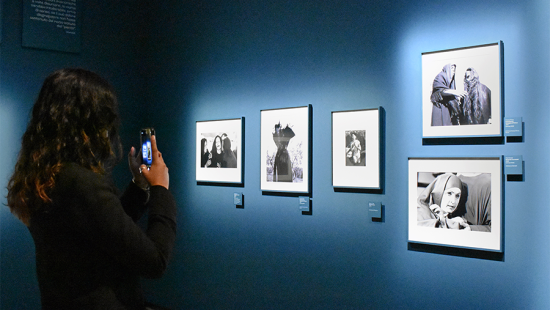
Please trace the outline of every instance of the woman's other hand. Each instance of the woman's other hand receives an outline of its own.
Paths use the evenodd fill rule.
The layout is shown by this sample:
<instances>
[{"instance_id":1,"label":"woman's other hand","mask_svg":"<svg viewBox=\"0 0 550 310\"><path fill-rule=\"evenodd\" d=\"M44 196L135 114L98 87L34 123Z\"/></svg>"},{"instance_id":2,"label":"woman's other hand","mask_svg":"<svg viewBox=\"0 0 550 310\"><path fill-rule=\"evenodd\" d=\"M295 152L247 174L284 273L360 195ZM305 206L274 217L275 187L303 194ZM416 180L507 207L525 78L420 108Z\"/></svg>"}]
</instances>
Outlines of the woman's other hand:
<instances>
[{"instance_id":1,"label":"woman's other hand","mask_svg":"<svg viewBox=\"0 0 550 310\"><path fill-rule=\"evenodd\" d=\"M133 146L128 154L128 159L129 167L133 177L133 182L139 187L143 189L145 189L149 187L148 181L146 179L141 173L140 171L141 161L141 157L136 154L136 150Z\"/></svg>"}]
</instances>

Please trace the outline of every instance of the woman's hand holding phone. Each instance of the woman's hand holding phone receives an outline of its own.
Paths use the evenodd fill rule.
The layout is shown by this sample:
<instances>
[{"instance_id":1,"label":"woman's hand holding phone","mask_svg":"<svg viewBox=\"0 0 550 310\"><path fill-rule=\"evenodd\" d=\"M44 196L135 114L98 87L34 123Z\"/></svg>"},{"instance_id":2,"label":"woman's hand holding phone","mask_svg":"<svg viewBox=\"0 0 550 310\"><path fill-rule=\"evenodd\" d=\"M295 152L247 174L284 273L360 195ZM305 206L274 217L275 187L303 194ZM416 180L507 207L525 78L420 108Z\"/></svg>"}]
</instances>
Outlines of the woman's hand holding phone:
<instances>
[{"instance_id":1,"label":"woman's hand holding phone","mask_svg":"<svg viewBox=\"0 0 550 310\"><path fill-rule=\"evenodd\" d=\"M141 175L148 181L151 186L162 186L168 189L169 187L169 177L168 168L165 163L162 156L161 152L157 150L156 136L152 134L151 138L152 158L152 166L148 169L146 165L142 164L140 167L141 171Z\"/></svg>"}]
</instances>

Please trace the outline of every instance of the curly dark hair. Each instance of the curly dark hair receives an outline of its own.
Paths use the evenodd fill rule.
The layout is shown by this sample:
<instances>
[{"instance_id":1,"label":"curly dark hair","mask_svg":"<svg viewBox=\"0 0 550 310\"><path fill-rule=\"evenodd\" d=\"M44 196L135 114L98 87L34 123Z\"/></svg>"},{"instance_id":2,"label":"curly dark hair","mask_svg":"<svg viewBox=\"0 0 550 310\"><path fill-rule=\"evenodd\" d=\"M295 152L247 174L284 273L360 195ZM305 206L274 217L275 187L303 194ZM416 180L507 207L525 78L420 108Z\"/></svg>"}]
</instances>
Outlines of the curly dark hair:
<instances>
[{"instance_id":1,"label":"curly dark hair","mask_svg":"<svg viewBox=\"0 0 550 310\"><path fill-rule=\"evenodd\" d=\"M79 68L57 70L45 79L37 99L33 107L30 121L22 138L22 146L14 170L7 187L8 191L7 202L12 213L27 225L32 214L52 202L49 194L55 184L55 177L65 163L76 163L97 173L103 174L110 170L121 157L121 146L118 130L119 126L118 105L115 93L108 82L95 73Z\"/></svg>"}]
</instances>

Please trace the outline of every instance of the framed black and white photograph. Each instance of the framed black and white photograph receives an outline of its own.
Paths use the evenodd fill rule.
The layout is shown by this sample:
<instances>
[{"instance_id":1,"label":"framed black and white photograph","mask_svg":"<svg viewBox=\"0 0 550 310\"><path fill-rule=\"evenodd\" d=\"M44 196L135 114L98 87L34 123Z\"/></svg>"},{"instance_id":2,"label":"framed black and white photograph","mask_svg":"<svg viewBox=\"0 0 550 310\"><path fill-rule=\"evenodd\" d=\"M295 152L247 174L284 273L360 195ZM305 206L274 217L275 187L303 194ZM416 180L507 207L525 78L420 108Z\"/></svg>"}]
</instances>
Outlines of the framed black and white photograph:
<instances>
[{"instance_id":1,"label":"framed black and white photograph","mask_svg":"<svg viewBox=\"0 0 550 310\"><path fill-rule=\"evenodd\" d=\"M380 189L380 111L377 107L376 109L370 109L350 111L336 111L332 112L332 172L333 186L336 188L351 188Z\"/></svg>"},{"instance_id":2,"label":"framed black and white photograph","mask_svg":"<svg viewBox=\"0 0 550 310\"><path fill-rule=\"evenodd\" d=\"M267 191L282 192L309 193L311 152L310 148L311 128L311 105L301 107L263 110L261 112L261 191Z\"/></svg>"},{"instance_id":3,"label":"framed black and white photograph","mask_svg":"<svg viewBox=\"0 0 550 310\"><path fill-rule=\"evenodd\" d=\"M243 165L243 151L242 147L244 140L244 117L235 119L200 121L196 121L196 181L201 182L232 183L242 183Z\"/></svg>"},{"instance_id":4,"label":"framed black and white photograph","mask_svg":"<svg viewBox=\"0 0 550 310\"><path fill-rule=\"evenodd\" d=\"M502 166L500 156L487 158L409 158L409 242L475 249L497 252L502 252L502 233L501 229L502 209L501 197L502 179Z\"/></svg>"},{"instance_id":5,"label":"framed black and white photograph","mask_svg":"<svg viewBox=\"0 0 550 310\"><path fill-rule=\"evenodd\" d=\"M422 53L422 98L423 138L483 137L489 137L502 136L501 111L502 106L501 97L502 74L501 69L502 60L501 55L502 48L500 43L493 43L484 45Z\"/></svg>"}]
</instances>

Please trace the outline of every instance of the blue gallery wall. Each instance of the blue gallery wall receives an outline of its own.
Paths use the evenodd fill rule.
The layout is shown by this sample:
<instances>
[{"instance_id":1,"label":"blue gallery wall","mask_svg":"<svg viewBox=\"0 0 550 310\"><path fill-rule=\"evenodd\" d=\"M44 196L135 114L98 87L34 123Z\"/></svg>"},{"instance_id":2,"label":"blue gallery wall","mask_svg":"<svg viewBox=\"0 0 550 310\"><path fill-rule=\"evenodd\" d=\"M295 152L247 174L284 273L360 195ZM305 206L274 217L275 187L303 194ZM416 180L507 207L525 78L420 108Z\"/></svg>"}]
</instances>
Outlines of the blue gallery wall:
<instances>
[{"instance_id":1,"label":"blue gallery wall","mask_svg":"<svg viewBox=\"0 0 550 310\"><path fill-rule=\"evenodd\" d=\"M548 186L548 102L544 93L548 89L549 49L549 4L544 1L457 1L410 1L273 1L203 1L199 4L177 2L156 6L153 13L160 21L151 28L152 57L155 61L148 84L151 97L174 110L151 116L171 120L171 141L164 153L175 157L170 164L174 192L181 198L178 243L171 270L162 281L147 282L151 299L178 309L190 308L391 309L401 308L540 309L550 308L549 241L549 205L545 198ZM526 172L523 182L504 182L504 255L473 255L446 248L430 252L409 249L407 242L407 158L443 156L495 156L523 154ZM497 42L504 43L505 99L503 115L524 117L525 137L522 143L447 145L422 145L421 120L421 53L431 51ZM313 215L301 215L296 198L264 195L260 190L260 109L313 105ZM385 181L383 194L335 192L331 185L331 111L380 107L385 109ZM196 185L194 173L195 121L231 118L245 116L245 171L243 188ZM372 222L367 213L367 201L380 201L386 207L383 223ZM246 198L244 210L232 206L232 193L241 190Z\"/></svg>"},{"instance_id":2,"label":"blue gallery wall","mask_svg":"<svg viewBox=\"0 0 550 310\"><path fill-rule=\"evenodd\" d=\"M125 151L133 144L139 144L138 130L143 124L145 113L139 113L145 106L143 73L147 39L142 28L147 11L142 8L143 1L85 1L82 18L82 49L80 53L74 54L26 48L21 48L22 14L22 2L14 0L2 0L2 40L0 46L0 126L3 163L0 167L0 191L2 205L0 211L0 309L39 309L40 299L35 273L34 246L31 237L24 225L14 218L5 206L6 186L13 169L20 146L20 139L24 131L30 114L30 110L45 77L53 71L65 67L83 67L97 72L108 79L115 87L119 96L121 113L123 118L122 135ZM130 176L125 164L121 163L115 172L129 180Z\"/></svg>"},{"instance_id":3,"label":"blue gallery wall","mask_svg":"<svg viewBox=\"0 0 550 310\"><path fill-rule=\"evenodd\" d=\"M179 226L177 243L171 265L162 280L144 281L148 300L176 309L283 309L437 309L550 309L549 227L550 209L545 195L549 184L547 101L549 58L550 4L543 0L513 1L392 1L271 1L142 1L137 4L132 1L88 1L83 16L83 51L77 55L21 48L21 6L19 1L3 0L2 41L0 48L0 129L11 134L1 137L9 164L0 167L0 178L6 183L15 159L30 107L44 77L55 68L82 65L107 77L119 91L125 147L135 142L134 134L143 123L156 126L161 150L170 168L171 189L179 202ZM523 155L526 170L523 182L504 182L504 255L475 257L449 248L431 252L409 249L407 242L407 158L442 156L492 156ZM524 142L489 145L422 145L421 122L421 52L490 43L499 41L504 43L505 96L504 115L524 117L525 135ZM313 214L301 215L296 197L262 195L260 188L260 110L305 105L313 106ZM385 111L385 186L381 194L335 192L331 185L331 111L380 107ZM245 116L245 187L206 186L195 184L195 121L230 118ZM39 302L34 269L34 248L27 230L3 208L0 212L0 309L36 309ZM384 222L372 222L367 213L367 201L380 201L385 207ZM244 210L232 206L232 193L241 190L245 196ZM116 174L123 175L126 166L122 163Z\"/></svg>"}]
</instances>

